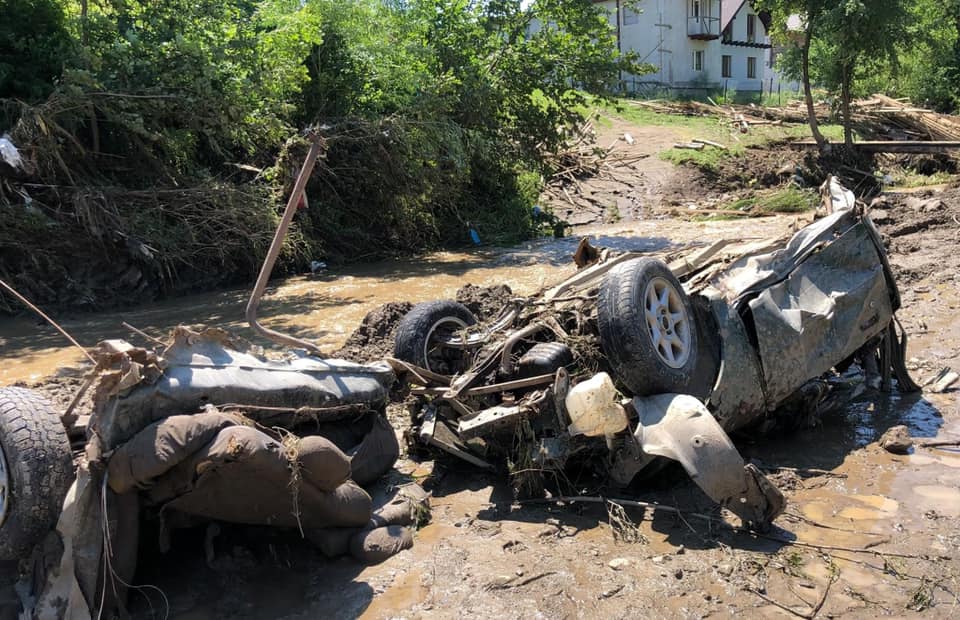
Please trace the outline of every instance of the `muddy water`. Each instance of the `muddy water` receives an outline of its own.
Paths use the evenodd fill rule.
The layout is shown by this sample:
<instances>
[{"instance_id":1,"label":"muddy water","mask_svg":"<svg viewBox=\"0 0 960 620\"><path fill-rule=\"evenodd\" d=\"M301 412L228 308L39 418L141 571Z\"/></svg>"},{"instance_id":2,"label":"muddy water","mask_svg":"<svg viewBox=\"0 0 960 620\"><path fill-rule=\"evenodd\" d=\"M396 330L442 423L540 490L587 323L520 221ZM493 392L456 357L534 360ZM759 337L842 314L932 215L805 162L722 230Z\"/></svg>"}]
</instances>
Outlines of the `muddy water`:
<instances>
[{"instance_id":1,"label":"muddy water","mask_svg":"<svg viewBox=\"0 0 960 620\"><path fill-rule=\"evenodd\" d=\"M338 349L367 313L379 305L393 301L421 301L454 297L457 290L467 283L483 286L507 284L519 295L529 295L575 271L570 258L580 238L535 241L510 249L484 249L468 252L441 252L417 259L385 261L331 272L318 277L295 277L274 284L267 292L259 312L265 325L317 343L325 352ZM249 287L194 295L115 312L60 317L61 325L83 345L90 346L105 338L126 338L137 344L143 342L120 325L125 321L149 334L162 337L178 324L220 326L257 341L242 319ZM0 387L20 381L36 382L62 366L76 363L83 356L50 327L30 317L0 320ZM633 251L667 252L741 234L735 222L642 222L585 231L595 245ZM758 238L779 234L795 223L793 218L781 217L754 221L751 233Z\"/></svg>"}]
</instances>

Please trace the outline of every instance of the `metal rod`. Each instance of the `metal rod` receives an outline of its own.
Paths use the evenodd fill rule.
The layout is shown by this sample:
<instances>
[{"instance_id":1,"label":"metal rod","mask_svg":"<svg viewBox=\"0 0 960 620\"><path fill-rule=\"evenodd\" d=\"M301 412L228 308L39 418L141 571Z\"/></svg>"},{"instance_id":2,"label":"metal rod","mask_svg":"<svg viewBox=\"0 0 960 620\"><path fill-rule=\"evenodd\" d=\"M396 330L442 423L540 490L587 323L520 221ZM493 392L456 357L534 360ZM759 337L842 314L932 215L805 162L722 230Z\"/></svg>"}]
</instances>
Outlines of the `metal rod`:
<instances>
[{"instance_id":1,"label":"metal rod","mask_svg":"<svg viewBox=\"0 0 960 620\"><path fill-rule=\"evenodd\" d=\"M501 357L500 369L505 374L511 374L513 370L512 353L514 348L519 341L546 328L543 323L534 323L523 328L511 335L504 344L504 348Z\"/></svg>"},{"instance_id":2,"label":"metal rod","mask_svg":"<svg viewBox=\"0 0 960 620\"><path fill-rule=\"evenodd\" d=\"M97 365L96 359L91 355L87 349L82 346L58 324L35 305L4 281L0 278L0 285L28 308L32 310L51 325L62 335L77 348L81 350L86 357L92 364Z\"/></svg>"},{"instance_id":3,"label":"metal rod","mask_svg":"<svg viewBox=\"0 0 960 620\"><path fill-rule=\"evenodd\" d=\"M311 135L312 144L301 169L269 249L246 307L245 316L252 329L259 334L280 344L302 347L319 355L321 350L313 343L266 328L259 323L257 317L257 310L290 225L311 174L324 146L324 141L320 136Z\"/></svg>"}]
</instances>

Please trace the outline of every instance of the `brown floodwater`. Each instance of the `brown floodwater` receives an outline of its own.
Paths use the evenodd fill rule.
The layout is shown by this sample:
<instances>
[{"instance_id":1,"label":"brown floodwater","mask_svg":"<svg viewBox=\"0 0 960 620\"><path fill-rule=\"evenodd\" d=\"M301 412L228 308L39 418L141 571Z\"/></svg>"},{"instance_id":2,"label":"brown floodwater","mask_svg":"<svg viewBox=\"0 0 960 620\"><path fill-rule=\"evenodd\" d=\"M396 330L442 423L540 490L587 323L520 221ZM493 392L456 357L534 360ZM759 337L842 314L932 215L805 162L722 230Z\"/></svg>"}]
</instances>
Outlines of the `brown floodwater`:
<instances>
[{"instance_id":1,"label":"brown floodwater","mask_svg":"<svg viewBox=\"0 0 960 620\"><path fill-rule=\"evenodd\" d=\"M580 237L537 240L512 248L485 248L461 252L441 252L414 259L391 260L333 270L319 276L297 276L271 283L260 309L262 324L317 343L325 352L338 349L367 313L386 302L403 301L417 302L454 297L457 290L468 283L480 286L507 284L517 295L530 295L576 271L571 259ZM84 346L92 346L106 338L123 338L142 345L141 339L120 325L124 321L149 334L163 338L177 324L221 326L265 346L270 343L257 340L244 321L243 314L250 287L214 291L150 303L123 310L57 317L60 324ZM33 383L82 358L82 354L63 339L54 329L28 314L21 318L0 319L0 386L21 382ZM696 223L672 221L652 221L608 226L584 232L594 245L641 252L670 252L740 234L738 223L729 221ZM779 217L753 221L750 232L758 238L781 234L794 224L795 218Z\"/></svg>"},{"instance_id":2,"label":"brown floodwater","mask_svg":"<svg viewBox=\"0 0 960 620\"><path fill-rule=\"evenodd\" d=\"M467 471L452 470L434 501L434 521L418 532L415 547L377 566L360 567L348 561L330 562L315 571L266 560L257 568L210 571L190 545L182 546L177 560L159 561L145 577L171 595L171 617L184 619L230 617L239 608L246 617L449 617L468 614L481 618L535 616L607 617L632 615L625 606L635 603L653 616L736 615L746 610L762 616L780 612L718 578L714 569L733 558L729 549L698 548L697 535L683 539L691 551L679 556L677 530L654 520L640 523L647 545L625 545L614 540L606 515L566 508L549 512L555 522L577 524L575 536L544 536L545 518L528 508L490 520L496 490ZM814 468L831 471L792 491L782 534L810 544L953 554L956 542L947 519L960 515L960 491L956 482L960 453L955 449L918 450L903 456L887 454L874 443L889 426L905 423L917 438L960 437L958 394L904 395L867 395L825 419L819 427L757 442L745 437L737 444L744 456L781 467ZM536 241L515 248L436 253L416 259L387 261L335 270L318 277L295 277L272 283L260 309L264 324L317 342L326 352L338 348L369 311L386 302L451 298L461 286L507 284L519 295L529 295L575 271L570 259L578 238ZM118 311L57 318L84 345L119 337L142 342L121 327L122 320L159 337L178 324L222 326L251 338L242 317L249 287L193 295ZM593 244L628 250L669 253L724 238L767 238L788 232L795 218L771 218L747 223L654 221L606 227L593 231ZM53 329L30 318L0 320L0 386L19 381L34 382L81 358ZM834 552L830 559L841 572L828 606L841 611L857 603L847 592L900 609L914 583L905 584L869 555ZM928 316L929 332L911 340L911 354L925 359L959 336L960 321L951 312L936 320ZM801 593L811 607L832 569L812 552L803 557ZM775 599L796 602L795 579L771 579L768 590ZM489 584L521 577L531 585L503 591ZM616 557L631 560L624 574L606 564ZM667 565L685 566L683 580L657 561L673 557ZM433 468L406 462L416 480ZM224 561L230 564L238 553L227 549ZM769 555L780 547L768 544L760 550ZM934 576L948 569L929 565Z\"/></svg>"}]
</instances>

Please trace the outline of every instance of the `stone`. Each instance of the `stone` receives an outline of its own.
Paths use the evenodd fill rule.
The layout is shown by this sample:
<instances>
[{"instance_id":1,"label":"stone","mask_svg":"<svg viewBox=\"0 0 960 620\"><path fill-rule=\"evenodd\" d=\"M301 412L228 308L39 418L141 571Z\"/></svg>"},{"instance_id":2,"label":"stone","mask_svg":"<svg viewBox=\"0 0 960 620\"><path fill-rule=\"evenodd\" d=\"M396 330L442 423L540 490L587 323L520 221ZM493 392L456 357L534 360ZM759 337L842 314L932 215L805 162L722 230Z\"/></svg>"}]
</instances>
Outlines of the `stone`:
<instances>
[{"instance_id":1,"label":"stone","mask_svg":"<svg viewBox=\"0 0 960 620\"><path fill-rule=\"evenodd\" d=\"M883 434L879 442L880 446L889 452L896 454L907 454L913 446L913 442L910 436L907 427L903 425L898 425L891 428Z\"/></svg>"}]
</instances>

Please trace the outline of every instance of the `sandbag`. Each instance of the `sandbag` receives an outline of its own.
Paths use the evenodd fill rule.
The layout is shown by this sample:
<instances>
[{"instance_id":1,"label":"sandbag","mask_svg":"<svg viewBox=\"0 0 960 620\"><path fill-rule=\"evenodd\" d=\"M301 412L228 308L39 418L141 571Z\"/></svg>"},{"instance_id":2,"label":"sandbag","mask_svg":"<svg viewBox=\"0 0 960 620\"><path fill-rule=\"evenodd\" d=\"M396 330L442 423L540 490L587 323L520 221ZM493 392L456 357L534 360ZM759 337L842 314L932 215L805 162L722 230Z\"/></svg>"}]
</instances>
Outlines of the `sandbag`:
<instances>
[{"instance_id":1,"label":"sandbag","mask_svg":"<svg viewBox=\"0 0 960 620\"><path fill-rule=\"evenodd\" d=\"M381 562L401 551L413 547L413 530L408 527L396 525L390 525L369 530L365 530L353 536L350 541L350 552L353 557L365 563L372 564Z\"/></svg>"},{"instance_id":2,"label":"sandbag","mask_svg":"<svg viewBox=\"0 0 960 620\"><path fill-rule=\"evenodd\" d=\"M197 453L191 461L196 478L193 489L169 502L167 507L189 514L213 519L245 524L308 528L364 526L369 520L373 506L369 495L352 481L345 482L331 491L320 490L308 476L317 475L322 485L329 483L329 476L322 472L294 471L280 443L254 428L233 427L221 431L213 442ZM328 450L326 456L333 454Z\"/></svg>"},{"instance_id":3,"label":"sandbag","mask_svg":"<svg viewBox=\"0 0 960 620\"><path fill-rule=\"evenodd\" d=\"M191 457L206 444L210 443L220 430L238 424L236 417L220 413L201 413L201 414L172 416L147 427L117 449L108 464L109 486L116 494L124 494L136 489L143 489L149 486L155 479Z\"/></svg>"}]
</instances>

